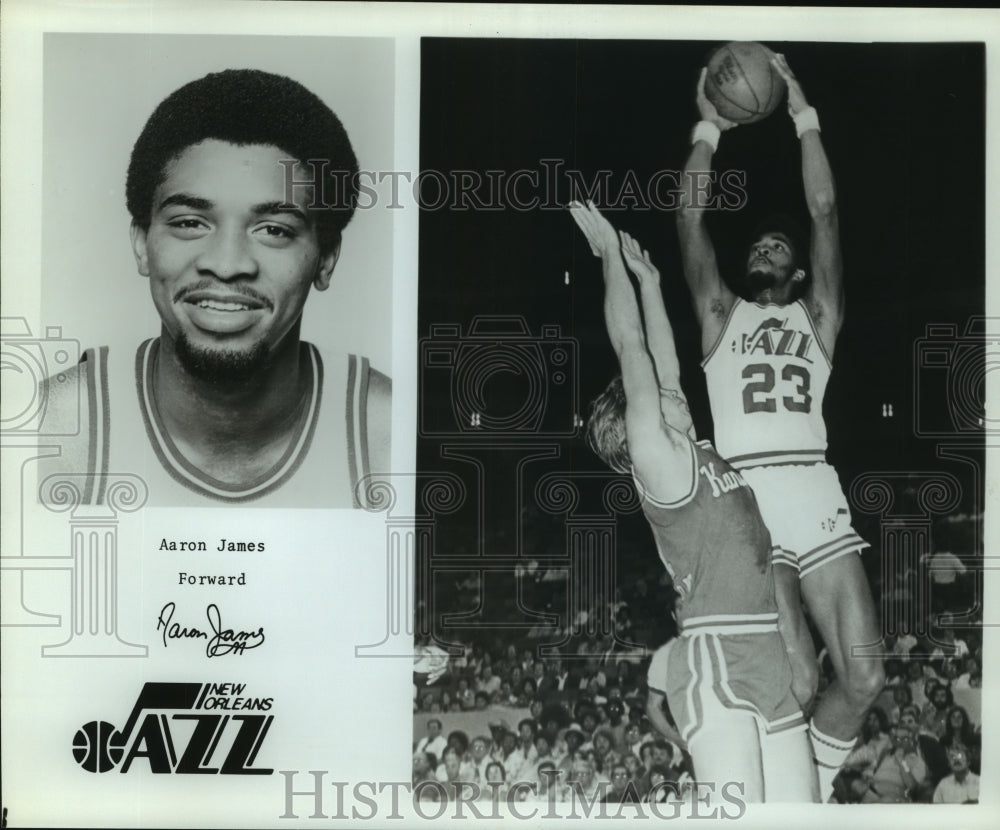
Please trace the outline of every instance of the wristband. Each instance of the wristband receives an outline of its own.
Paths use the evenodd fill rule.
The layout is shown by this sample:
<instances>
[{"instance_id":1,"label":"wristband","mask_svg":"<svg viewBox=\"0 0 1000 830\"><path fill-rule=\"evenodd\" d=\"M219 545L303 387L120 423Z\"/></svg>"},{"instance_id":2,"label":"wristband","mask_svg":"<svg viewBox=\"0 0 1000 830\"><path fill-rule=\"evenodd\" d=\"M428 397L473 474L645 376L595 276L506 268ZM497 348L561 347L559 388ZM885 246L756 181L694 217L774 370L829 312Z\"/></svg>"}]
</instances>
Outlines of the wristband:
<instances>
[{"instance_id":1,"label":"wristband","mask_svg":"<svg viewBox=\"0 0 1000 830\"><path fill-rule=\"evenodd\" d=\"M721 132L720 128L714 123L710 121L702 120L697 123L693 130L691 142L694 144L701 140L709 144L712 148L713 152L717 150Z\"/></svg>"},{"instance_id":2,"label":"wristband","mask_svg":"<svg viewBox=\"0 0 1000 830\"><path fill-rule=\"evenodd\" d=\"M804 133L810 130L820 131L820 126L817 112L815 108L810 106L802 110L792 118L796 128L797 137L801 138Z\"/></svg>"}]
</instances>

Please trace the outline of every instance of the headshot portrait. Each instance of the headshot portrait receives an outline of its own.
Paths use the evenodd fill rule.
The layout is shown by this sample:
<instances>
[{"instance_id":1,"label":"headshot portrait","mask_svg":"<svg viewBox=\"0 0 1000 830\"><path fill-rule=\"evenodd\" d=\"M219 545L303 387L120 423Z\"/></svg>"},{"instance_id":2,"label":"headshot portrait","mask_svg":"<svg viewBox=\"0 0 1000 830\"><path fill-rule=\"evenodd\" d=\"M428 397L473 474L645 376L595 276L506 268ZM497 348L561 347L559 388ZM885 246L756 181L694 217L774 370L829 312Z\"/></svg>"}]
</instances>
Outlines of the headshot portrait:
<instances>
[{"instance_id":1,"label":"headshot portrait","mask_svg":"<svg viewBox=\"0 0 1000 830\"><path fill-rule=\"evenodd\" d=\"M83 501L99 504L107 474L134 473L146 480L151 506L207 506L362 507L364 477L388 471L390 465L392 213L378 197L377 171L393 169L393 42L319 37L289 41L269 38L51 34L45 40L43 207L41 306L47 336L66 342L70 359L42 382L42 435L58 436L59 452L41 464L41 475L82 475Z\"/></svg>"}]
</instances>

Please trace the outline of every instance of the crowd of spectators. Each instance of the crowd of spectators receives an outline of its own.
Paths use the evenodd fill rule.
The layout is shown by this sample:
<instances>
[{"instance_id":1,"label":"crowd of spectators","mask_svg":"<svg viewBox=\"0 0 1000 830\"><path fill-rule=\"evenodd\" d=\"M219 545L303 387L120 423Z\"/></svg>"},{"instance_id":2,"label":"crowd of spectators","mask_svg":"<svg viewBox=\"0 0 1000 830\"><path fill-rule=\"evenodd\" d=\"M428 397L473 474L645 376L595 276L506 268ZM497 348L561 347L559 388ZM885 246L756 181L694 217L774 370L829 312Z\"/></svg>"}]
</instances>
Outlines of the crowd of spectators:
<instances>
[{"instance_id":1,"label":"crowd of spectators","mask_svg":"<svg viewBox=\"0 0 1000 830\"><path fill-rule=\"evenodd\" d=\"M981 753L981 724L970 718L969 707L978 712L981 701L981 657L970 655L933 661L912 656L907 662L891 657L887 662L887 685L881 697L870 710L857 745L835 783L837 798L843 802L915 802L960 803L978 800L978 781ZM961 688L971 707L956 704L954 691Z\"/></svg>"},{"instance_id":2,"label":"crowd of spectators","mask_svg":"<svg viewBox=\"0 0 1000 830\"><path fill-rule=\"evenodd\" d=\"M981 757L982 663L982 575L967 566L973 545L959 541L973 531L973 519L949 518L937 524L935 538L955 542L963 552L962 557L940 547L914 563L895 563L893 569L870 568L869 578L888 630L884 637L886 686L870 710L858 743L834 785L837 800L852 803L894 802L961 803L977 801ZM832 678L828 664L824 678Z\"/></svg>"},{"instance_id":3,"label":"crowd of spectators","mask_svg":"<svg viewBox=\"0 0 1000 830\"><path fill-rule=\"evenodd\" d=\"M689 757L678 747L654 732L637 698L630 705L617 695L618 687L611 687L609 697L581 694L574 707L567 700L534 698L529 706L531 714L514 724L504 717L502 706L491 709L487 733L471 735L456 729L443 736L441 719L431 714L426 721L426 734L416 742L413 760L413 785L433 780L453 789L462 781L477 785L482 798L503 798L514 787L518 798L564 801L577 797L619 803L631 801L681 799L691 776Z\"/></svg>"},{"instance_id":4,"label":"crowd of spectators","mask_svg":"<svg viewBox=\"0 0 1000 830\"><path fill-rule=\"evenodd\" d=\"M554 657L539 657L539 627L530 627L517 639L507 634L473 642L458 656L442 661L440 672L419 675L413 710L426 715L425 732L414 744L414 784L433 779L448 787L464 781L479 785L483 798L501 797L519 782L533 787L516 788L518 798L569 800L577 794L610 802L681 799L691 778L690 760L677 741L670 741L655 729L646 713L648 657L644 648L621 633L630 630L630 615L637 608L639 620L654 618L653 608L672 608L672 586L658 574L632 583L627 593L617 592L612 599L583 610L576 625L604 614L615 622L606 629L618 634L572 640L569 653ZM441 714L478 712L485 729L472 735L458 729L443 735ZM677 632L668 614L665 626ZM520 578L533 578L527 568Z\"/></svg>"},{"instance_id":5,"label":"crowd of spectators","mask_svg":"<svg viewBox=\"0 0 1000 830\"><path fill-rule=\"evenodd\" d=\"M575 787L589 797L600 790L609 801L675 797L694 776L678 734L664 731L672 722L668 708L649 717L646 677L651 652L677 632L671 617L673 594L671 582L655 559L650 570L632 575L612 597L599 596L562 629L539 625L514 627L501 634L469 631L462 654L443 660L438 673L415 675L414 712L427 716L427 733L414 742L414 783L432 779L447 785L463 781L494 785L501 793L520 781L534 785L538 798L567 799ZM834 799L843 803L977 801L980 766L982 645L979 576L964 567L962 558L938 552L911 566L887 572L874 552L865 556L871 588L886 621L884 643L886 687L870 711L858 744L835 783ZM528 607L551 610L565 600L565 585L536 563L511 575ZM489 728L475 735L456 730L442 735L440 714L478 711ZM833 678L832 665L817 639L821 675L819 695ZM589 620L608 634L566 639ZM471 582L472 597L453 596L456 607L480 601ZM543 656L546 641L564 642L556 656ZM919 587L932 581L929 602Z\"/></svg>"}]
</instances>

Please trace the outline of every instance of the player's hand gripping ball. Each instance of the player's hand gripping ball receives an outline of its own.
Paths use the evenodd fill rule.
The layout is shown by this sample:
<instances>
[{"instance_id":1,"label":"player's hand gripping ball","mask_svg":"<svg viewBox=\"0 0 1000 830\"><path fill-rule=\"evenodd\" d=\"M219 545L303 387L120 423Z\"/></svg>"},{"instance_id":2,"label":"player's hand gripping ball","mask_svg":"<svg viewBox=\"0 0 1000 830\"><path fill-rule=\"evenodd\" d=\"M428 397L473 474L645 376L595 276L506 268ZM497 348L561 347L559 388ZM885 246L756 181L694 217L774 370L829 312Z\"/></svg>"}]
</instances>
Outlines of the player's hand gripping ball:
<instances>
[{"instance_id":1,"label":"player's hand gripping ball","mask_svg":"<svg viewBox=\"0 0 1000 830\"><path fill-rule=\"evenodd\" d=\"M762 44L754 42L731 42L720 47L713 53L708 62L704 90L707 97L715 107L721 117L740 124L754 123L772 113L785 95L786 82L771 64L774 53Z\"/></svg>"}]
</instances>

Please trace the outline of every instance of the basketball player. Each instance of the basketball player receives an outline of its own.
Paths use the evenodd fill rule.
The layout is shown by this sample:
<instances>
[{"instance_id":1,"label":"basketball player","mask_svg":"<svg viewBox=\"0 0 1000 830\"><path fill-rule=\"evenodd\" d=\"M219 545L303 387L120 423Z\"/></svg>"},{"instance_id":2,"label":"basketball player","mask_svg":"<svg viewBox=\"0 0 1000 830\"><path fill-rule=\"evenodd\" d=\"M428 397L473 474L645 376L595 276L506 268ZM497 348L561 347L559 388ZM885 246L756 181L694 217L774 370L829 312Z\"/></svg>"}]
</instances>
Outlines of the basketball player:
<instances>
[{"instance_id":1,"label":"basketball player","mask_svg":"<svg viewBox=\"0 0 1000 830\"><path fill-rule=\"evenodd\" d=\"M879 659L852 654L852 648L881 642L869 587L858 555L866 544L851 527L849 509L835 470L825 462L826 432L821 407L844 309L841 259L834 179L821 141L818 117L782 56L777 56L773 65L787 82L789 110L801 141L803 183L813 229L808 249L785 224L763 224L747 252L745 279L752 303L737 297L720 276L711 239L693 189L694 174L711 169L711 159L721 132L735 125L721 117L704 93L705 69L697 87L697 103L701 118L693 133L693 148L685 166L686 180L692 184L685 207L676 215L684 272L700 323L706 376L719 453L752 485L772 538L776 586L784 636L794 668L796 697L807 711L818 684L814 647L801 610L799 587L831 657L837 677L817 705L809 728L824 801L832 790L832 780L853 745L865 713L883 687L884 677Z\"/></svg>"},{"instance_id":2,"label":"basketball player","mask_svg":"<svg viewBox=\"0 0 1000 830\"><path fill-rule=\"evenodd\" d=\"M677 641L676 638L667 642L654 653L647 674L647 681L648 691L645 709L646 714L653 727L670 743L682 749L686 748L683 740L668 718L663 709L663 704L667 694L665 688L669 662L669 654Z\"/></svg>"},{"instance_id":3,"label":"basketball player","mask_svg":"<svg viewBox=\"0 0 1000 830\"><path fill-rule=\"evenodd\" d=\"M391 387L388 378L368 366L368 360L347 354L321 355L317 347L300 339L302 309L312 289L323 291L330 285L341 247L342 231L352 216L357 194L357 162L348 136L337 116L315 95L291 79L255 70L228 70L203 77L176 90L154 110L134 146L125 184L132 245L139 273L147 279L161 322L160 336L143 342L133 354L91 348L74 370L78 384L48 382L53 418L70 418L80 409L81 432L48 467L47 472L86 474L85 502L103 501L103 472L137 472L148 482L151 503L171 505L245 503L267 506L361 507L359 481L366 473L388 471ZM87 391L78 403L76 386Z\"/></svg>"},{"instance_id":4,"label":"basketball player","mask_svg":"<svg viewBox=\"0 0 1000 830\"><path fill-rule=\"evenodd\" d=\"M594 402L588 425L588 443L613 470L633 476L660 555L678 593L676 617L681 633L678 645L670 650L663 688L683 740L687 743L699 781L739 782L745 801L814 801L814 780L802 713L791 691L791 670L778 629L768 533L758 511L752 490L705 441L696 441L691 416L682 390L672 332L661 298L658 272L632 237L622 233L621 245L611 225L595 208L573 203L570 211L603 264L606 293L604 310L608 333L623 371ZM622 256L638 278L645 319L645 330Z\"/></svg>"}]
</instances>

